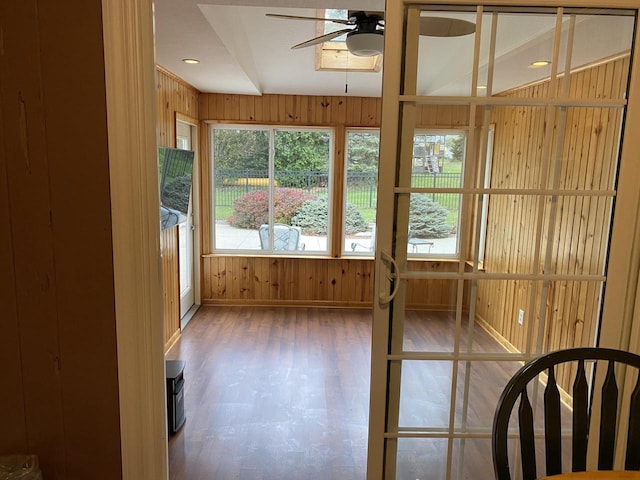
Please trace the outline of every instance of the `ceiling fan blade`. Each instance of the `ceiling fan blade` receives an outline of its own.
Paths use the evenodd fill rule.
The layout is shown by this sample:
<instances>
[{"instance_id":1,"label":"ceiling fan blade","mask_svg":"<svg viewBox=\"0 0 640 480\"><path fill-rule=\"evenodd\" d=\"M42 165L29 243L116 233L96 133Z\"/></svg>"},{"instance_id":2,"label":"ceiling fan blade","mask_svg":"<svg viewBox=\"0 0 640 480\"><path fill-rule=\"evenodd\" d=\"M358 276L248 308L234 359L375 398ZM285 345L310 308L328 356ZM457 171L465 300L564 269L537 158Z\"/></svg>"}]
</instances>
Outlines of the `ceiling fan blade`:
<instances>
[{"instance_id":1,"label":"ceiling fan blade","mask_svg":"<svg viewBox=\"0 0 640 480\"><path fill-rule=\"evenodd\" d=\"M346 33L352 32L354 29L343 29L337 31L326 34L298 44L291 47L293 49L297 49L314 45L329 41Z\"/></svg>"},{"instance_id":2,"label":"ceiling fan blade","mask_svg":"<svg viewBox=\"0 0 640 480\"><path fill-rule=\"evenodd\" d=\"M475 32L475 24L468 21L458 19L441 17L420 17L420 35L439 37L451 37L468 35Z\"/></svg>"},{"instance_id":3,"label":"ceiling fan blade","mask_svg":"<svg viewBox=\"0 0 640 480\"><path fill-rule=\"evenodd\" d=\"M324 21L342 24L347 25L352 25L353 23L348 20L339 19L321 18L309 17L288 15L265 13L266 17L267 16L288 19L306 20L319 21Z\"/></svg>"}]
</instances>

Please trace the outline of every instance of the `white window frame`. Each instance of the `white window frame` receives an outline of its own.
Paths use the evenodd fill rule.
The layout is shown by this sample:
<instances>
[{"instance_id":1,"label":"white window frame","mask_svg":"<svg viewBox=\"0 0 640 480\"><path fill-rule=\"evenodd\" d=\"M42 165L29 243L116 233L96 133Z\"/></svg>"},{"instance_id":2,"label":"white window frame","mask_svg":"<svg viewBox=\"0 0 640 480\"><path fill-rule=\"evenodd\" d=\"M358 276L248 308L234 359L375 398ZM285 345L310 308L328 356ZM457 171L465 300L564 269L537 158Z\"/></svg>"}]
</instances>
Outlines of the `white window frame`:
<instances>
[{"instance_id":1,"label":"white window frame","mask_svg":"<svg viewBox=\"0 0 640 480\"><path fill-rule=\"evenodd\" d=\"M332 127L253 124L214 123L209 126L210 156L211 214L210 218L211 226L211 245L212 253L230 255L245 255L290 256L327 256L330 252L332 229L333 193L333 175L335 131ZM329 134L329 146L327 194L329 213L327 231L326 249L322 251L316 250L277 251L272 249L264 250L260 248L250 249L236 249L220 248L216 246L216 222L215 155L215 145L214 134L215 130L226 130L267 131L269 134L268 187L270 208L273 203L275 170L275 133L281 131L304 132L323 132ZM269 208L269 225L274 225L273 210Z\"/></svg>"}]
</instances>

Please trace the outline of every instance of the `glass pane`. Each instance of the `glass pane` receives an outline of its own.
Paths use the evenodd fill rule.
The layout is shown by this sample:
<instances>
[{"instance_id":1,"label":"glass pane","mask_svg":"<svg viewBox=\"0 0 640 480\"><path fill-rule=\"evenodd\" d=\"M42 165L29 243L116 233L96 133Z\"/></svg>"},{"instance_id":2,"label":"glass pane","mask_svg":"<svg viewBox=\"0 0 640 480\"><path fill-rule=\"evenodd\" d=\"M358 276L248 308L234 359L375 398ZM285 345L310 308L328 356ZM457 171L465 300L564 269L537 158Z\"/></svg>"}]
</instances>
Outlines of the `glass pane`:
<instances>
[{"instance_id":1,"label":"glass pane","mask_svg":"<svg viewBox=\"0 0 640 480\"><path fill-rule=\"evenodd\" d=\"M553 46L556 15L553 11L548 14L518 13L504 13L496 14L495 18L497 22L495 44L494 70L493 74L492 95L501 94L522 86L534 83L547 78L551 71L550 63L553 57ZM488 76L489 52L491 37L491 26L494 16L490 14L483 17L483 31L481 47L481 61L479 67L479 85L487 85Z\"/></svg>"},{"instance_id":2,"label":"glass pane","mask_svg":"<svg viewBox=\"0 0 640 480\"><path fill-rule=\"evenodd\" d=\"M450 407L452 376L452 361L403 361L402 367L400 399L399 422L400 427L442 428L448 426Z\"/></svg>"},{"instance_id":3,"label":"glass pane","mask_svg":"<svg viewBox=\"0 0 640 480\"><path fill-rule=\"evenodd\" d=\"M619 108L586 108L570 107L558 112L557 117L565 116L565 127L563 131L557 133L557 137L562 133L563 146L560 163L556 168L559 172L557 182L559 188L575 190L582 190L613 189L615 184L617 169L619 145L620 140L623 110ZM609 89L607 92L601 90L600 95L608 95L612 93ZM601 73L608 68L604 67L596 69ZM549 185L553 186L551 179Z\"/></svg>"},{"instance_id":4,"label":"glass pane","mask_svg":"<svg viewBox=\"0 0 640 480\"><path fill-rule=\"evenodd\" d=\"M420 15L421 31L418 48L417 75L416 94L423 96L448 96L469 95L471 90L471 74L473 67L474 35L470 33L465 35L455 36L443 36L443 30L450 30L450 18L455 21L470 22L467 26L473 27L475 20L475 11L470 13L442 11L431 11L423 10ZM466 24L460 24L463 28Z\"/></svg>"},{"instance_id":5,"label":"glass pane","mask_svg":"<svg viewBox=\"0 0 640 480\"><path fill-rule=\"evenodd\" d=\"M472 338L471 351L479 353L501 353L530 352L538 342L540 325L537 320L539 315L542 282L535 282L523 280L484 280L477 280L471 288L469 310L474 320L466 334ZM492 341L483 341L488 336ZM533 295L534 306L531 305Z\"/></svg>"},{"instance_id":6,"label":"glass pane","mask_svg":"<svg viewBox=\"0 0 640 480\"><path fill-rule=\"evenodd\" d=\"M634 25L634 16L613 15L614 11L607 15L576 15L574 42L571 57L571 70L583 69L573 74L571 79L570 98L602 98L621 99L626 98L626 93L629 68L629 60L628 53L632 45ZM612 62L608 62L598 73L598 79L595 88L584 88L593 72L583 67L600 63L604 59L611 59L617 56L621 57ZM564 58L561 54L561 65L564 65ZM569 18L570 14L564 17Z\"/></svg>"},{"instance_id":7,"label":"glass pane","mask_svg":"<svg viewBox=\"0 0 640 480\"><path fill-rule=\"evenodd\" d=\"M455 313L448 311L409 310L405 313L404 325L403 350L413 352L449 352L453 351L455 335ZM436 280L409 280L408 302L412 300L411 292L417 291L420 284L430 283L436 290ZM449 290L455 293L455 281L442 281L441 290ZM439 303L440 298L432 300ZM450 299L456 300L454 294ZM427 301L423 296L422 300Z\"/></svg>"},{"instance_id":8,"label":"glass pane","mask_svg":"<svg viewBox=\"0 0 640 480\"><path fill-rule=\"evenodd\" d=\"M447 452L447 439L401 438L398 441L396 480L443 480L446 478Z\"/></svg>"},{"instance_id":9,"label":"glass pane","mask_svg":"<svg viewBox=\"0 0 640 480\"><path fill-rule=\"evenodd\" d=\"M187 242L190 241L188 234L189 231L187 222L183 222L178 227L179 241L178 239L179 247L179 277L180 293L182 295L192 287L191 283L192 283L190 262L191 263L189 246Z\"/></svg>"},{"instance_id":10,"label":"glass pane","mask_svg":"<svg viewBox=\"0 0 640 480\"><path fill-rule=\"evenodd\" d=\"M522 366L522 362L506 361L478 361L468 362L460 361L458 368L458 376L456 400L455 429L460 432L483 429L487 432L491 430L495 408L499 397L509 380Z\"/></svg>"},{"instance_id":11,"label":"glass pane","mask_svg":"<svg viewBox=\"0 0 640 480\"><path fill-rule=\"evenodd\" d=\"M603 282L591 281L558 281L549 283L546 304L546 323L543 338L542 351L551 351L574 347L590 347L596 345L596 337L599 323L601 298L603 286Z\"/></svg>"},{"instance_id":12,"label":"glass pane","mask_svg":"<svg viewBox=\"0 0 640 480\"><path fill-rule=\"evenodd\" d=\"M551 248L551 254L548 265L550 273L585 275L603 275L605 270L606 254L609 241L609 227L613 204L613 198L607 197L577 197L558 197L557 202L557 207L555 211L550 204L545 206L545 212L551 211L555 217L555 225Z\"/></svg>"},{"instance_id":13,"label":"glass pane","mask_svg":"<svg viewBox=\"0 0 640 480\"><path fill-rule=\"evenodd\" d=\"M533 195L500 195L496 194L485 196L488 208L485 237L483 269L490 272L531 273L539 271L539 267L535 264L536 254L536 244L542 250L539 230L543 229L545 224L540 222L546 219L539 219L538 211L546 204L537 196ZM541 199L547 203L549 199Z\"/></svg>"},{"instance_id":14,"label":"glass pane","mask_svg":"<svg viewBox=\"0 0 640 480\"><path fill-rule=\"evenodd\" d=\"M452 465L452 478L457 479L490 479L494 478L493 464L491 460L492 456L491 443L490 439L467 438L465 439L456 439L453 444ZM519 478L515 475L514 478Z\"/></svg>"},{"instance_id":15,"label":"glass pane","mask_svg":"<svg viewBox=\"0 0 640 480\"><path fill-rule=\"evenodd\" d=\"M456 193L432 193L411 193L409 220L408 252L411 256L430 255L456 255L458 251L457 231L459 227L460 195ZM411 182L413 188L460 188L462 184L466 135L458 133L415 132L414 137Z\"/></svg>"},{"instance_id":16,"label":"glass pane","mask_svg":"<svg viewBox=\"0 0 640 480\"><path fill-rule=\"evenodd\" d=\"M330 222L331 201L329 185L331 138L329 131L309 131L275 130L275 150L273 223L297 227L301 230L300 249L309 252L327 252L327 239Z\"/></svg>"},{"instance_id":17,"label":"glass pane","mask_svg":"<svg viewBox=\"0 0 640 480\"><path fill-rule=\"evenodd\" d=\"M480 338L488 334L507 351L529 352L552 351L565 348L594 346L600 312L600 303L602 291L602 281L557 281L553 282L513 280L477 280L477 290L471 294L470 312L474 315L472 350L479 352L485 351Z\"/></svg>"},{"instance_id":18,"label":"glass pane","mask_svg":"<svg viewBox=\"0 0 640 480\"><path fill-rule=\"evenodd\" d=\"M373 255L375 243L375 231L378 173L379 147L379 131L367 130L349 130L347 134L346 157L346 175L344 217L344 253L350 254Z\"/></svg>"},{"instance_id":19,"label":"glass pane","mask_svg":"<svg viewBox=\"0 0 640 480\"><path fill-rule=\"evenodd\" d=\"M516 188L520 189L529 188L539 188L544 174L545 178L549 171L549 158L544 156L545 140L545 108L539 107L517 106L507 106L497 107L493 106L491 112L491 123L495 124L490 184L492 188ZM518 92L526 97L541 95L536 88L532 87Z\"/></svg>"},{"instance_id":20,"label":"glass pane","mask_svg":"<svg viewBox=\"0 0 640 480\"><path fill-rule=\"evenodd\" d=\"M243 250L259 250L261 246L258 230L261 225L269 223L269 134L268 130L229 129L215 128L213 132L213 183L215 226L215 236L214 245L216 249Z\"/></svg>"}]
</instances>

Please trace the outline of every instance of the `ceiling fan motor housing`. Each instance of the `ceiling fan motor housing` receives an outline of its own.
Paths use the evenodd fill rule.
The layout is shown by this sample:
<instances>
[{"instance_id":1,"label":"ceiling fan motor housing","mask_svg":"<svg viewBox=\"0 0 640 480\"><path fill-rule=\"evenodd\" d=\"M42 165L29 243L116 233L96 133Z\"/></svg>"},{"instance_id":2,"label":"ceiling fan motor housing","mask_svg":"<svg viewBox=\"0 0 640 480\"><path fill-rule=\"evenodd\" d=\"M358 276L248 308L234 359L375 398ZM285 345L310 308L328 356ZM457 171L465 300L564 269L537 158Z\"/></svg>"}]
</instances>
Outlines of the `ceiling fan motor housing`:
<instances>
[{"instance_id":1,"label":"ceiling fan motor housing","mask_svg":"<svg viewBox=\"0 0 640 480\"><path fill-rule=\"evenodd\" d=\"M383 25L382 18L382 14L372 12L356 11L349 11L349 21L357 25L355 30L347 34L346 40L347 48L353 55L366 57L378 55L383 53L384 40L383 35L383 30L377 27Z\"/></svg>"},{"instance_id":2,"label":"ceiling fan motor housing","mask_svg":"<svg viewBox=\"0 0 640 480\"><path fill-rule=\"evenodd\" d=\"M383 31L379 30L374 31L355 31L347 34L346 43L348 49L350 53L356 56L361 56L366 57L378 55L383 53L384 45L384 40Z\"/></svg>"}]
</instances>

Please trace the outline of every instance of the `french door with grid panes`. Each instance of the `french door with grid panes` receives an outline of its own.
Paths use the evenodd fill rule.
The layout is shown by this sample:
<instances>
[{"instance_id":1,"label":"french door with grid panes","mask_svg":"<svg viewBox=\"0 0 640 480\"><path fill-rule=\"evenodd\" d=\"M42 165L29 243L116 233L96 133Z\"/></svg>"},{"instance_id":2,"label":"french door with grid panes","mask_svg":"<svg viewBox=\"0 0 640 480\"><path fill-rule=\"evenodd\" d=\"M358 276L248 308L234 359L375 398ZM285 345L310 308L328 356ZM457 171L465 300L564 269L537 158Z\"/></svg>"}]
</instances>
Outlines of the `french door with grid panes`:
<instances>
[{"instance_id":1,"label":"french door with grid panes","mask_svg":"<svg viewBox=\"0 0 640 480\"><path fill-rule=\"evenodd\" d=\"M378 203L369 449L367 479L492 479L491 436L494 409L503 387L523 362L545 352L576 346L600 345L637 351L640 317L634 309L639 261L637 233L640 134L639 108L640 80L633 47L637 40L636 17L640 2L536 2L535 7L522 2L495 1L490 4L410 2L387 2ZM407 258L412 201L420 196L441 197L446 194L461 197L458 226L459 258L437 261ZM466 128L463 180L457 187L417 187L412 159L414 134L420 128ZM431 37L420 34L426 18L440 16L475 23L475 32L468 35ZM428 311L411 309L416 298L434 307Z\"/></svg>"}]
</instances>

